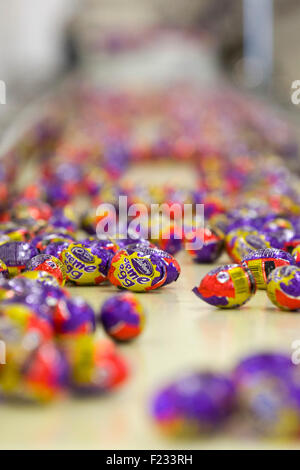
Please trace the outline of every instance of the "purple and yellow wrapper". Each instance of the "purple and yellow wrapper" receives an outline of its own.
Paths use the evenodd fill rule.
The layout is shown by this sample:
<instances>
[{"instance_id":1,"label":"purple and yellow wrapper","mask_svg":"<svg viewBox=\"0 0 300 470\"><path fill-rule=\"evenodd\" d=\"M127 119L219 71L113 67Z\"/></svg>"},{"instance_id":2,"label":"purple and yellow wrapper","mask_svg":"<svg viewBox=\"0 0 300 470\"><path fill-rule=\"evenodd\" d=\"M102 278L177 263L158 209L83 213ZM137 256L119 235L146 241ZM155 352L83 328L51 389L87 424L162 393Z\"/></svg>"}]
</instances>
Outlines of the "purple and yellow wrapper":
<instances>
[{"instance_id":1,"label":"purple and yellow wrapper","mask_svg":"<svg viewBox=\"0 0 300 470\"><path fill-rule=\"evenodd\" d=\"M270 274L267 281L267 294L272 303L282 310L289 311L295 311L300 309L300 268L293 266L282 266L273 270Z\"/></svg>"},{"instance_id":2,"label":"purple and yellow wrapper","mask_svg":"<svg viewBox=\"0 0 300 470\"><path fill-rule=\"evenodd\" d=\"M268 248L269 249L264 249L252 251L245 256L242 261L243 266L247 266L251 271L256 281L258 289L266 289L267 285L267 280L270 273L277 267L285 265L295 265L295 261L292 255L280 249L276 249Z\"/></svg>"}]
</instances>

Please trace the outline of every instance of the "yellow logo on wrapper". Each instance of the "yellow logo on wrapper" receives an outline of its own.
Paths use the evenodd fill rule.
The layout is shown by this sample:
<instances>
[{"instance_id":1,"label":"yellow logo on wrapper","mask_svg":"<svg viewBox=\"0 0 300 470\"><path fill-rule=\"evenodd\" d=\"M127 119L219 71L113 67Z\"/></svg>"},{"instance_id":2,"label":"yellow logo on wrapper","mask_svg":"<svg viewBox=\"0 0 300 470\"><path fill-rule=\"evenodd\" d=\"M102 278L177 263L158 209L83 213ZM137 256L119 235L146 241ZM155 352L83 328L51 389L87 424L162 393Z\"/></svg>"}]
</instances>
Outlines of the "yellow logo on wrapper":
<instances>
[{"instance_id":1,"label":"yellow logo on wrapper","mask_svg":"<svg viewBox=\"0 0 300 470\"><path fill-rule=\"evenodd\" d=\"M115 285L137 292L141 292L153 289L160 286L165 279L161 280L162 275L157 266L152 263L149 256L145 256L141 257L136 251L130 254L125 250L120 250L115 256L112 261L108 276L110 281Z\"/></svg>"},{"instance_id":2,"label":"yellow logo on wrapper","mask_svg":"<svg viewBox=\"0 0 300 470\"><path fill-rule=\"evenodd\" d=\"M69 245L69 247L63 251L61 255L62 261L65 267L68 279L78 284L88 285L91 284L98 284L105 280L106 276L100 273L98 267L102 263L102 259L98 256L91 253L91 249L80 243L74 243Z\"/></svg>"}]
</instances>

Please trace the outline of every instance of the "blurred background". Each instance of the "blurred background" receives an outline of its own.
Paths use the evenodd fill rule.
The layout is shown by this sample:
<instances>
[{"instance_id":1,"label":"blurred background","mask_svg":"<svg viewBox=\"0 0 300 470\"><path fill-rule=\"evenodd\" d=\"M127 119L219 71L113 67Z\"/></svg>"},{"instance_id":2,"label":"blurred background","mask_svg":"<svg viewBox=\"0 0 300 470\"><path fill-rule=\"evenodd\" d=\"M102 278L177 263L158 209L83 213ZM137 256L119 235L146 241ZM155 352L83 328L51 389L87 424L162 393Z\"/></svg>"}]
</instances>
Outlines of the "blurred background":
<instances>
[{"instance_id":1,"label":"blurred background","mask_svg":"<svg viewBox=\"0 0 300 470\"><path fill-rule=\"evenodd\" d=\"M227 81L237 87L253 92L285 107L292 120L298 121L298 108L291 104L291 83L300 78L298 66L300 53L298 42L300 15L300 2L295 0L87 0L0 0L0 79L5 81L7 89L7 105L0 107L0 122L2 131L25 104L54 86L72 71L78 71L96 83L134 85L138 84L155 85L161 81L189 79L210 84Z\"/></svg>"}]
</instances>

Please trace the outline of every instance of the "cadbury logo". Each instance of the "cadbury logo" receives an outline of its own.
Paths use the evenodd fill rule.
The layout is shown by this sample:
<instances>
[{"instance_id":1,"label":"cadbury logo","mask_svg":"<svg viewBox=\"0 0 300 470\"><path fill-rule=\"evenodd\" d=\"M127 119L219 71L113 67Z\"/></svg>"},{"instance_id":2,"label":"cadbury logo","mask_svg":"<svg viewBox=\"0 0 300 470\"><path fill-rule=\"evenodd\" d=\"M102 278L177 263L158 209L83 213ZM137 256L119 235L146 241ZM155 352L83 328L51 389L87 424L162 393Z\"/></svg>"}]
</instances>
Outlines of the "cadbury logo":
<instances>
[{"instance_id":1,"label":"cadbury logo","mask_svg":"<svg viewBox=\"0 0 300 470\"><path fill-rule=\"evenodd\" d=\"M133 258L131 261L134 268L139 274L142 274L150 276L153 272L153 268L149 260L142 258L144 259Z\"/></svg>"},{"instance_id":2,"label":"cadbury logo","mask_svg":"<svg viewBox=\"0 0 300 470\"><path fill-rule=\"evenodd\" d=\"M71 249L72 254L77 258L85 263L93 263L94 261L94 256L92 255L86 250L82 247L76 246Z\"/></svg>"}]
</instances>

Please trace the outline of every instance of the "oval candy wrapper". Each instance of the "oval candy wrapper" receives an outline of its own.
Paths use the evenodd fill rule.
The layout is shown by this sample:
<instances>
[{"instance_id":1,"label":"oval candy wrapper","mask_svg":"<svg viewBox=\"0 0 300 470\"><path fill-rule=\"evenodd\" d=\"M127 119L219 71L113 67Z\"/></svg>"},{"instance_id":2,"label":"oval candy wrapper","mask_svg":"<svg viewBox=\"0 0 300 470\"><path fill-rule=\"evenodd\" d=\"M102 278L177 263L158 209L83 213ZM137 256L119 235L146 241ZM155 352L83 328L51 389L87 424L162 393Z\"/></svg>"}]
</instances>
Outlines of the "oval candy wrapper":
<instances>
[{"instance_id":1,"label":"oval candy wrapper","mask_svg":"<svg viewBox=\"0 0 300 470\"><path fill-rule=\"evenodd\" d=\"M57 279L58 283L62 286L66 283L66 271L64 266L62 262L57 258L51 255L47 254L39 254L32 258L26 265L26 270L30 272L31 271L43 271L47 272Z\"/></svg>"},{"instance_id":2,"label":"oval candy wrapper","mask_svg":"<svg viewBox=\"0 0 300 470\"><path fill-rule=\"evenodd\" d=\"M282 310L291 311L300 309L300 268L289 265L281 266L273 270L270 274L267 281L267 294L271 302Z\"/></svg>"},{"instance_id":3,"label":"oval candy wrapper","mask_svg":"<svg viewBox=\"0 0 300 470\"><path fill-rule=\"evenodd\" d=\"M103 327L107 334L117 341L128 341L140 335L144 327L145 320L145 316L143 308L141 304L135 295L129 292L111 297L105 301L101 308L100 315L100 320Z\"/></svg>"},{"instance_id":4,"label":"oval candy wrapper","mask_svg":"<svg viewBox=\"0 0 300 470\"><path fill-rule=\"evenodd\" d=\"M151 406L152 415L156 423L162 431L170 435L180 436L210 432L220 426L232 413L235 407L235 402L236 396L234 384L231 379L224 375L207 372L201 372L184 376L172 382L157 392L152 401Z\"/></svg>"},{"instance_id":5,"label":"oval candy wrapper","mask_svg":"<svg viewBox=\"0 0 300 470\"><path fill-rule=\"evenodd\" d=\"M111 252L94 242L83 241L70 244L66 249L62 251L61 256L62 261L66 269L68 279L79 285L97 285L106 280L109 267L112 256Z\"/></svg>"},{"instance_id":6,"label":"oval candy wrapper","mask_svg":"<svg viewBox=\"0 0 300 470\"><path fill-rule=\"evenodd\" d=\"M277 267L284 265L295 265L295 260L292 255L282 250L278 249L266 248L268 249L263 249L249 252L243 259L242 262L243 266L247 266L251 271L256 281L257 287L259 289L266 289L267 283L267 279L272 270L273 270Z\"/></svg>"},{"instance_id":7,"label":"oval candy wrapper","mask_svg":"<svg viewBox=\"0 0 300 470\"><path fill-rule=\"evenodd\" d=\"M196 295L206 302L220 308L234 308L239 307L248 301L256 293L256 286L254 277L248 268L235 264L218 267L212 270L203 278L199 286L194 288L193 291Z\"/></svg>"},{"instance_id":8,"label":"oval candy wrapper","mask_svg":"<svg viewBox=\"0 0 300 470\"><path fill-rule=\"evenodd\" d=\"M29 243L25 242L8 242L0 245L0 258L6 265L8 269L10 276L16 275L23 270L30 259L38 254L37 249Z\"/></svg>"},{"instance_id":9,"label":"oval candy wrapper","mask_svg":"<svg viewBox=\"0 0 300 470\"><path fill-rule=\"evenodd\" d=\"M133 249L121 250L112 258L111 265L109 270L108 277L111 283L117 286L137 292L143 292L159 288L173 280L171 272L172 267L168 261L173 259L161 254L161 250L144 248L137 251ZM179 275L177 269L174 265L176 280ZM169 280L168 277L168 267L169 265Z\"/></svg>"}]
</instances>

